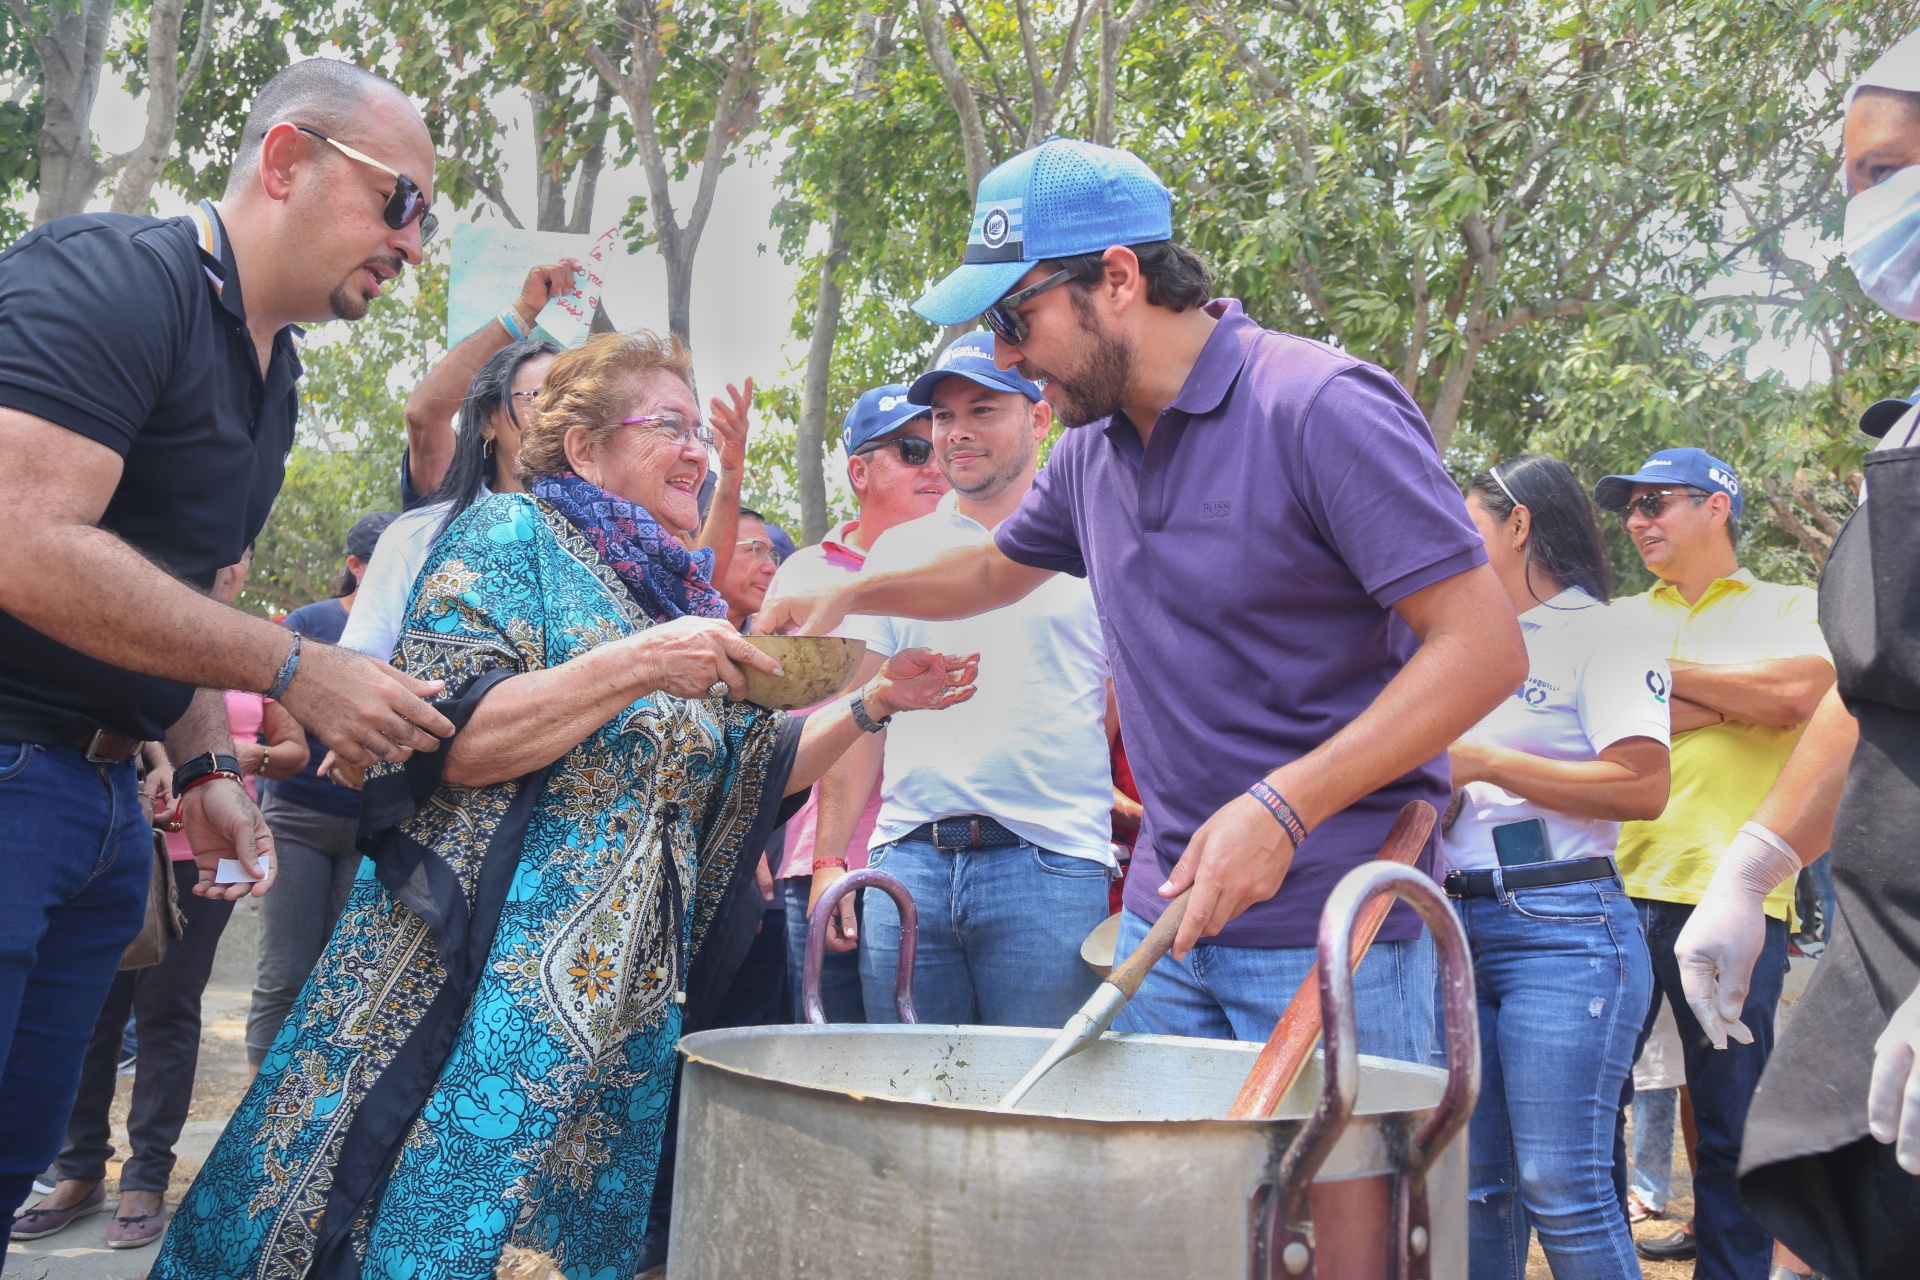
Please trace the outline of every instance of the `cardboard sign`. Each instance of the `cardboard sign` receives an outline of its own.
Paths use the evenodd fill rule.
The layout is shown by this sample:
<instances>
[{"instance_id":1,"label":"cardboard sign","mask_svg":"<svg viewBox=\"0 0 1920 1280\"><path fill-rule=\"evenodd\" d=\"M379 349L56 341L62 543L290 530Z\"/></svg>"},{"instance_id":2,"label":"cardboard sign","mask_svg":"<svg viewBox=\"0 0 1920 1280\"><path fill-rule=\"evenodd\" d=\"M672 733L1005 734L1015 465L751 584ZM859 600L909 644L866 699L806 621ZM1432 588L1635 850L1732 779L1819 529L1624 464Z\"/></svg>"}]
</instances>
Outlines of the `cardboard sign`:
<instances>
[{"instance_id":1,"label":"cardboard sign","mask_svg":"<svg viewBox=\"0 0 1920 1280\"><path fill-rule=\"evenodd\" d=\"M519 230L498 223L474 224L462 222L453 227L449 269L447 344L449 349L493 320L518 297L531 268L572 257L580 264L573 291L553 298L537 317L536 334L567 348L584 340L592 328L604 294L613 257L628 253L613 227L596 237L579 234Z\"/></svg>"}]
</instances>

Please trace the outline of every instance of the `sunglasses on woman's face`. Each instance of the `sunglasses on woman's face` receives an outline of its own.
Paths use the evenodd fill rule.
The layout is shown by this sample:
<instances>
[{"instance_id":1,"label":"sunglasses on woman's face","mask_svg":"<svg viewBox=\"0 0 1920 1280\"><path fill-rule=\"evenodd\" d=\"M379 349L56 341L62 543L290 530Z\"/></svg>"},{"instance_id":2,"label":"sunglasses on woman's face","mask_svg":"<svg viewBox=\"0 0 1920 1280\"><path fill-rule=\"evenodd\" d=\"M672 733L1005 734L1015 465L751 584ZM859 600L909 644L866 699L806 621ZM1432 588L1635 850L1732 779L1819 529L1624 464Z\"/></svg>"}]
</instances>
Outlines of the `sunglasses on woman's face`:
<instances>
[{"instance_id":1,"label":"sunglasses on woman's face","mask_svg":"<svg viewBox=\"0 0 1920 1280\"><path fill-rule=\"evenodd\" d=\"M394 230L400 230L417 221L419 225L422 245L431 240L437 230L438 219L430 210L430 203L415 180L385 164L310 127L296 124L297 129L328 144L349 158L370 166L392 177L396 183L383 208L384 223Z\"/></svg>"},{"instance_id":2,"label":"sunglasses on woman's face","mask_svg":"<svg viewBox=\"0 0 1920 1280\"><path fill-rule=\"evenodd\" d=\"M1623 524L1636 512L1649 520L1657 520L1661 518L1674 498L1685 498L1694 503L1704 501L1709 495L1697 491L1664 489L1629 499L1618 513Z\"/></svg>"},{"instance_id":3,"label":"sunglasses on woman's face","mask_svg":"<svg viewBox=\"0 0 1920 1280\"><path fill-rule=\"evenodd\" d=\"M710 427L690 420L676 411L664 411L659 413L622 419L622 425L641 425L681 448L694 440L705 446L712 446L716 437Z\"/></svg>"},{"instance_id":4,"label":"sunglasses on woman's face","mask_svg":"<svg viewBox=\"0 0 1920 1280\"><path fill-rule=\"evenodd\" d=\"M925 465L932 456L933 445L929 440L919 437L902 437L896 439L868 444L856 450L853 456L865 456L890 446L898 446L900 459L906 466L917 467Z\"/></svg>"},{"instance_id":5,"label":"sunglasses on woman's face","mask_svg":"<svg viewBox=\"0 0 1920 1280\"><path fill-rule=\"evenodd\" d=\"M1026 341L1030 331L1023 317L1018 314L1017 308L1044 293L1067 282L1072 272L1062 269L1027 288L1009 293L987 308L982 318L991 330L1002 340L1016 347Z\"/></svg>"}]
</instances>

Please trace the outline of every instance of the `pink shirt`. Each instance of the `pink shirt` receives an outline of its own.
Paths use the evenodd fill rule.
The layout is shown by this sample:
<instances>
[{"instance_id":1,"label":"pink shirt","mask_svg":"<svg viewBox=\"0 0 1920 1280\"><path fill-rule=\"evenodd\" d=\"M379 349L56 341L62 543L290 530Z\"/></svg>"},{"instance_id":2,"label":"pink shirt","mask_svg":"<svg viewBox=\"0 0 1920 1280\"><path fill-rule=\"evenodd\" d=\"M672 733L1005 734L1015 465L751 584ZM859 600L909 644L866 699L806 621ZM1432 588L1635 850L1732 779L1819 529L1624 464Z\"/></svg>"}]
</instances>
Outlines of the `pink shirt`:
<instances>
[{"instance_id":1,"label":"pink shirt","mask_svg":"<svg viewBox=\"0 0 1920 1280\"><path fill-rule=\"evenodd\" d=\"M258 693L229 690L224 693L226 711L232 736L242 741L256 740L263 722L265 698ZM187 841L185 832L165 833L169 856L175 861L190 861L193 855ZM249 793L257 798L257 779L248 776L243 782Z\"/></svg>"},{"instance_id":2,"label":"pink shirt","mask_svg":"<svg viewBox=\"0 0 1920 1280\"><path fill-rule=\"evenodd\" d=\"M860 573L865 563L865 555L845 541L859 523L851 520L828 534L820 543L799 549L781 565L769 589L770 593L806 591L817 585L828 586L840 575ZM775 875L780 878L811 875L816 842L818 789L788 823L785 856ZM877 821L881 805L881 789L878 778L873 793L860 816L845 852L850 870L866 866L868 842Z\"/></svg>"}]
</instances>

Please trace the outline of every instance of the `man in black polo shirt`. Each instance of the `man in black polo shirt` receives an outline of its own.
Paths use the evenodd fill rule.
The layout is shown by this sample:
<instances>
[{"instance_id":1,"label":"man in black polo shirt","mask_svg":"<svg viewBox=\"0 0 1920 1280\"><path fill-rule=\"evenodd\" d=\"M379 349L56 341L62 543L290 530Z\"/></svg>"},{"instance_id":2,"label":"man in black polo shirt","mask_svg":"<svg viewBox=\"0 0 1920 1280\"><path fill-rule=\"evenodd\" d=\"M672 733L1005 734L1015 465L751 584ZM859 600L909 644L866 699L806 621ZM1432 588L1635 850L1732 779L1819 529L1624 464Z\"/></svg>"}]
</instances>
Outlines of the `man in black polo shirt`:
<instances>
[{"instance_id":1,"label":"man in black polo shirt","mask_svg":"<svg viewBox=\"0 0 1920 1280\"><path fill-rule=\"evenodd\" d=\"M237 899L251 886L214 883L219 859L236 858L251 872L272 844L257 810L234 776L221 689L266 691L344 759L360 764L432 748L452 727L421 699L437 690L354 652L312 642L207 597L216 569L236 562L267 519L294 436L300 322L360 318L383 286L421 256L435 158L420 114L392 84L343 63L312 60L283 70L257 96L223 196L179 220L84 214L40 226L0 257L0 879L0 1265L11 1216L59 1145L89 1032L124 948L140 928L151 870L151 836L136 799L133 757L141 741L164 738L205 895Z\"/></svg>"}]
</instances>

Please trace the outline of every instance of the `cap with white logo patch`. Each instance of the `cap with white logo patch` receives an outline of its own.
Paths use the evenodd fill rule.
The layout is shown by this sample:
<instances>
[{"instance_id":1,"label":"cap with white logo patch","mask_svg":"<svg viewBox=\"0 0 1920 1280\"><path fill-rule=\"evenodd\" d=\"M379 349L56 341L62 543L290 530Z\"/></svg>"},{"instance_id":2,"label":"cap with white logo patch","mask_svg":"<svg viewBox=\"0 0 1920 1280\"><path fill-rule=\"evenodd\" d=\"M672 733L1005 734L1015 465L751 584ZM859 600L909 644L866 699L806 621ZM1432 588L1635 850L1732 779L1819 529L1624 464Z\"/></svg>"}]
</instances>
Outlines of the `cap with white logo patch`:
<instances>
[{"instance_id":1,"label":"cap with white logo patch","mask_svg":"<svg viewBox=\"0 0 1920 1280\"><path fill-rule=\"evenodd\" d=\"M993 335L984 329L960 336L940 354L933 370L923 375L911 385L909 396L917 404L930 405L934 388L947 377L958 376L993 390L1020 394L1035 402L1042 398L1042 387L1014 371L997 368Z\"/></svg>"}]
</instances>

